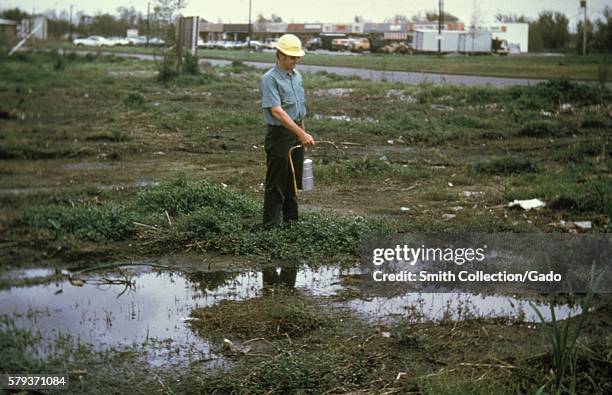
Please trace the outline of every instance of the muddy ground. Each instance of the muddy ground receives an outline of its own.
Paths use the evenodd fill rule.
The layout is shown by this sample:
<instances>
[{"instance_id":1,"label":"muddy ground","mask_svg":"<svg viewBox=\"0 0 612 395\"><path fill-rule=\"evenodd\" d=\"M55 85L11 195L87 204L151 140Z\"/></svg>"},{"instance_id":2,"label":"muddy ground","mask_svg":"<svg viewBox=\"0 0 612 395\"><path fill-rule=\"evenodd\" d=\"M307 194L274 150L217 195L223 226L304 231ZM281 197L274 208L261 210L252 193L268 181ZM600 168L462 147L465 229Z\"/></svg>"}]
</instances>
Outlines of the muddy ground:
<instances>
[{"instance_id":1,"label":"muddy ground","mask_svg":"<svg viewBox=\"0 0 612 395\"><path fill-rule=\"evenodd\" d=\"M23 53L0 62L1 138L0 150L1 210L0 286L7 297L69 298L103 304L95 290L106 289L117 302L93 317L92 337L36 331L37 309L2 309L3 372L68 372L75 392L101 392L138 388L144 392L177 393L501 393L552 391L556 367L546 331L525 299L508 311L467 309L464 302L452 303L431 316L413 300L395 312L385 299L375 308L358 308L377 297L363 294L347 270L357 261L361 237L367 233L438 232L570 232L609 233L612 210L610 172L612 97L610 90L557 80L530 87L472 88L424 84L416 86L359 80L325 73L305 74L309 114L305 124L318 140L331 141L308 152L315 165L315 190L301 193L302 222L267 233L259 225L265 163L258 86L259 71L236 62L228 67L203 67L198 75L180 74L161 84L155 63L106 57ZM581 332L561 388L574 386L582 393L604 393L611 390L609 300L599 295ZM136 299L151 289L162 293L178 281L190 294L167 293L168 298L198 300L161 319L143 313L141 321L129 301L155 311L155 298ZM163 322L156 335L147 330L127 341L112 338L115 328L138 323ZM581 297L555 300L561 318L580 314ZM543 199L547 207L530 211L507 207L512 200L533 198ZM278 267L295 268L297 280L283 282ZM338 271L327 288L321 268ZM57 314L89 314L60 304ZM536 297L540 310L547 311L545 295ZM559 323L576 329L577 317ZM255 278L251 288L241 289L247 278ZM316 279L300 284L300 276ZM126 305L118 314L110 307Z\"/></svg>"}]
</instances>

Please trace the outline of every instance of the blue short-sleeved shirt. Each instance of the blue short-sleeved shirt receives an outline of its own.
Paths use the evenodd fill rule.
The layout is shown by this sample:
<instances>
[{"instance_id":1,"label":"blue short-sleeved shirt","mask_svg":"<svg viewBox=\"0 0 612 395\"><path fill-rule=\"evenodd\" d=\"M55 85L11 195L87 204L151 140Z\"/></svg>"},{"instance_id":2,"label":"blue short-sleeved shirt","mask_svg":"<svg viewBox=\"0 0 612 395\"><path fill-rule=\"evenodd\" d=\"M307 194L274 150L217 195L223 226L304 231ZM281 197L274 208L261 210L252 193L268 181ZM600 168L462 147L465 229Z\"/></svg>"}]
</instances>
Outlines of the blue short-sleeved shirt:
<instances>
[{"instance_id":1,"label":"blue short-sleeved shirt","mask_svg":"<svg viewBox=\"0 0 612 395\"><path fill-rule=\"evenodd\" d=\"M272 114L270 110L272 107L281 106L293 120L300 121L306 116L305 97L305 92L303 86L303 81L300 73L294 69L292 73L286 72L281 69L277 65L268 71L262 76L260 85L262 96L262 104L264 119L265 123L269 125L282 125Z\"/></svg>"}]
</instances>

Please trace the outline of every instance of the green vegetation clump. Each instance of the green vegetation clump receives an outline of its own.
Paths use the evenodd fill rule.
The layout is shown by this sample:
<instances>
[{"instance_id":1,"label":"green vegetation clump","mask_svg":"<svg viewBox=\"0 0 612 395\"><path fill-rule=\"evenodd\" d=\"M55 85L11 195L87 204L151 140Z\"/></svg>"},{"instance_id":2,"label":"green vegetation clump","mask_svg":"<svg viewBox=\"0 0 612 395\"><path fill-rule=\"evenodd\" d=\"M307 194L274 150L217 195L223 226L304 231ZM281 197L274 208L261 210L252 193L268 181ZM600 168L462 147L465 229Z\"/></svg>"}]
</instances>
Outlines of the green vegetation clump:
<instances>
[{"instance_id":1,"label":"green vegetation clump","mask_svg":"<svg viewBox=\"0 0 612 395\"><path fill-rule=\"evenodd\" d=\"M75 207L53 205L49 206L36 207L24 214L22 221L33 228L50 230L56 234L69 233L78 238L95 241L108 240L122 240L130 236L134 230L134 215L121 205L112 205L100 207L80 206Z\"/></svg>"},{"instance_id":2,"label":"green vegetation clump","mask_svg":"<svg viewBox=\"0 0 612 395\"><path fill-rule=\"evenodd\" d=\"M505 175L523 173L534 173L539 171L539 167L537 163L530 159L524 159L513 157L503 157L490 161L476 164L474 168L476 172L495 175Z\"/></svg>"},{"instance_id":3,"label":"green vegetation clump","mask_svg":"<svg viewBox=\"0 0 612 395\"><path fill-rule=\"evenodd\" d=\"M162 214L166 211L172 216L190 213L202 208L210 208L220 212L230 212L241 217L252 217L258 212L258 205L250 199L244 196L218 185L201 182L193 182L183 177L173 181L157 186L147 188L138 195L135 204L141 212Z\"/></svg>"},{"instance_id":4,"label":"green vegetation clump","mask_svg":"<svg viewBox=\"0 0 612 395\"><path fill-rule=\"evenodd\" d=\"M295 294L288 290L278 289L273 295L241 301L234 301L228 300L211 307L194 310L192 316L198 320L193 325L196 330L207 337L237 337L244 340L258 337L273 338L284 338L287 334L295 339L322 327L328 322L329 317L318 309L309 299L299 294Z\"/></svg>"},{"instance_id":5,"label":"green vegetation clump","mask_svg":"<svg viewBox=\"0 0 612 395\"><path fill-rule=\"evenodd\" d=\"M145 102L145 98L141 93L137 92L130 92L124 97L123 102L127 107L137 107L142 106Z\"/></svg>"},{"instance_id":6,"label":"green vegetation clump","mask_svg":"<svg viewBox=\"0 0 612 395\"><path fill-rule=\"evenodd\" d=\"M520 136L541 138L544 137L551 137L561 135L563 134L561 126L556 123L552 121L544 120L538 120L534 121L531 121L527 123L521 128L520 132Z\"/></svg>"},{"instance_id":7,"label":"green vegetation clump","mask_svg":"<svg viewBox=\"0 0 612 395\"><path fill-rule=\"evenodd\" d=\"M603 114L589 114L585 116L581 123L581 128L607 128L611 126L612 122L611 117Z\"/></svg>"},{"instance_id":8,"label":"green vegetation clump","mask_svg":"<svg viewBox=\"0 0 612 395\"><path fill-rule=\"evenodd\" d=\"M193 55L190 51L186 51L183 59L182 68L183 73L194 75L199 74L199 66L198 59L197 55Z\"/></svg>"},{"instance_id":9,"label":"green vegetation clump","mask_svg":"<svg viewBox=\"0 0 612 395\"><path fill-rule=\"evenodd\" d=\"M20 223L34 229L50 231L57 237L68 234L84 240L124 240L133 237L140 223L145 225L149 231L150 242L166 247L181 246L188 241L196 241L206 248L228 254L241 255L261 255L283 259L353 256L357 255L362 236L388 229L381 220L368 220L361 217L347 217L318 213L303 214L299 221L286 223L270 230L263 229L260 224L262 215L260 205L246 196L217 185L180 178L175 181L148 188L141 192L132 200L119 204L111 203L93 206L73 204L71 199L36 206L23 214ZM169 217L174 218L172 222L167 221Z\"/></svg>"},{"instance_id":10,"label":"green vegetation clump","mask_svg":"<svg viewBox=\"0 0 612 395\"><path fill-rule=\"evenodd\" d=\"M604 180L596 180L587 182L574 188L562 188L558 193L554 195L550 204L550 208L560 210L565 210L580 214L584 213L597 212L606 214L608 217L612 217L612 184Z\"/></svg>"}]
</instances>

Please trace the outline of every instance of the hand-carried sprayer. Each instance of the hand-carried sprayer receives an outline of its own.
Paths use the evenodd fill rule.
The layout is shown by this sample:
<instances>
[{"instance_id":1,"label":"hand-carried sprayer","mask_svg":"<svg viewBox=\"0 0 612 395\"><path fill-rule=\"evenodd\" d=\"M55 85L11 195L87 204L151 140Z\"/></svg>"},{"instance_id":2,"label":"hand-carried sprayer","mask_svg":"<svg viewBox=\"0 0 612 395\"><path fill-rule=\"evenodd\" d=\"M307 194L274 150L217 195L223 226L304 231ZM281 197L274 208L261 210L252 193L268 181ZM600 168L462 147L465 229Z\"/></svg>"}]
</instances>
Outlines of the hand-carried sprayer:
<instances>
[{"instance_id":1,"label":"hand-carried sprayer","mask_svg":"<svg viewBox=\"0 0 612 395\"><path fill-rule=\"evenodd\" d=\"M302 186L302 190L307 191L313 189L314 185L313 167L313 163L312 159L304 159L303 163ZM295 170L292 157L292 153L294 149L302 147L302 144L291 147L289 150L288 156L293 179L293 184L295 196L298 192L297 179L295 174ZM325 143L330 144L334 146L334 148L338 149L335 143L330 141L318 141L317 144Z\"/></svg>"}]
</instances>

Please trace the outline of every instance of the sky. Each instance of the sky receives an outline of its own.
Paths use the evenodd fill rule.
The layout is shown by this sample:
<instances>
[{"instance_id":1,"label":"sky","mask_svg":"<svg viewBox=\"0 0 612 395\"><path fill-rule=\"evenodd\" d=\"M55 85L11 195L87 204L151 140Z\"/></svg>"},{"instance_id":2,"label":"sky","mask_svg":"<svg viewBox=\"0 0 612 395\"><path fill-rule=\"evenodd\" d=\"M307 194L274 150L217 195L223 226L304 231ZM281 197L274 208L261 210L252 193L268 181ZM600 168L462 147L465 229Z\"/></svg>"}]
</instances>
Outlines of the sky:
<instances>
[{"instance_id":1,"label":"sky","mask_svg":"<svg viewBox=\"0 0 612 395\"><path fill-rule=\"evenodd\" d=\"M284 22L319 22L340 23L352 21L356 15L362 16L365 21L381 22L397 14L411 16L429 10L437 10L438 0L309 0L305 1L251 0L253 20L259 13L268 16L275 14L283 18ZM534 19L541 11L549 10L562 12L569 18L571 27L583 16L577 0L444 0L444 10L459 17L462 21L469 23L474 15L478 15L478 20L483 23L493 21L496 14L522 14ZM65 0L0 0L0 9L18 7L29 12L39 13L50 9L69 10L71 3L76 10L91 14L102 12L114 13L119 6L133 7L146 14L147 3L155 4L155 0L109 0L87 1ZM212 22L239 23L248 21L249 0L187 0L187 5L182 14L186 16L199 15ZM598 18L606 4L610 4L610 0L587 0L587 12L590 19ZM475 7L478 12L474 13Z\"/></svg>"}]
</instances>

